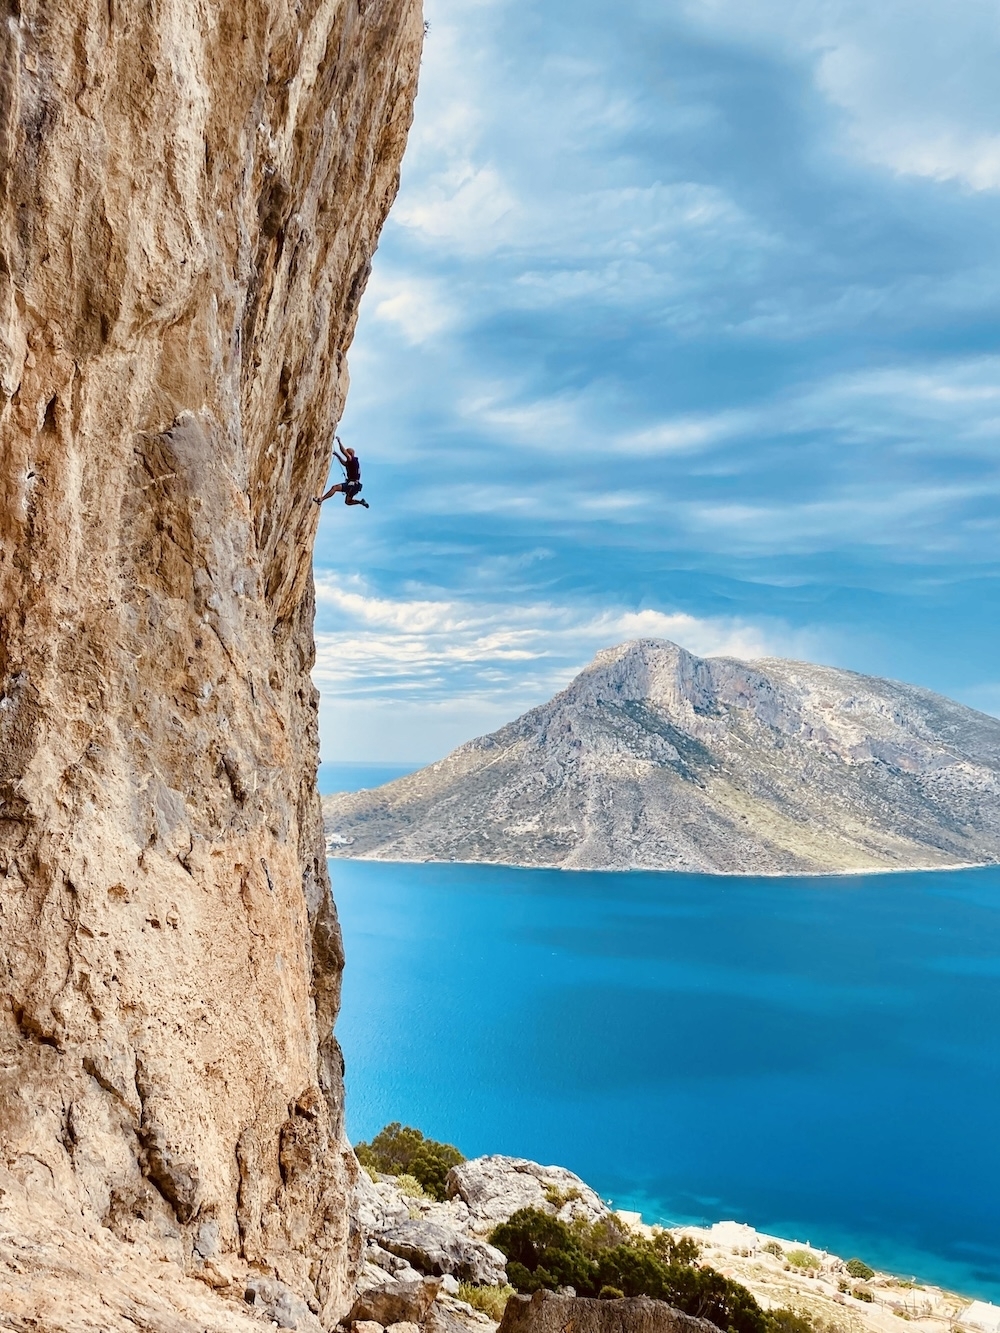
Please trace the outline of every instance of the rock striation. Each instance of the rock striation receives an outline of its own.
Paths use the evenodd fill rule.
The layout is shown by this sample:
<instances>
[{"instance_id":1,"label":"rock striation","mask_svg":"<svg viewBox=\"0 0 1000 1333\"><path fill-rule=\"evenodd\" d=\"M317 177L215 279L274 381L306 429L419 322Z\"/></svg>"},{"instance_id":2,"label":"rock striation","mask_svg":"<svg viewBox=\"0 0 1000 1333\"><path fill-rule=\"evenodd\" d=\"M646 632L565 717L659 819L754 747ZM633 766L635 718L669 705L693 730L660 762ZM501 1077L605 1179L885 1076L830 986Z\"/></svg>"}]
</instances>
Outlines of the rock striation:
<instances>
[{"instance_id":1,"label":"rock striation","mask_svg":"<svg viewBox=\"0 0 1000 1333\"><path fill-rule=\"evenodd\" d=\"M1000 721L918 687L821 666L778 660L701 659L668 642L641 640L605 650L559 695L498 731L463 745L438 763L372 791L326 796L323 805L330 855L403 860L458 860L585 869L660 869L748 874L844 872L1000 862Z\"/></svg>"},{"instance_id":2,"label":"rock striation","mask_svg":"<svg viewBox=\"0 0 1000 1333\"><path fill-rule=\"evenodd\" d=\"M394 194L414 97L423 27L417 0L8 0L0 31L0 955L0 1310L13 1328L206 1330L259 1325L259 1310L286 1327L326 1327L350 1305L362 1240L349 1215L357 1165L342 1135L342 1061L331 1031L339 1000L341 944L326 871L319 806L310 570L319 491L348 383L345 358L379 231Z\"/></svg>"}]
</instances>

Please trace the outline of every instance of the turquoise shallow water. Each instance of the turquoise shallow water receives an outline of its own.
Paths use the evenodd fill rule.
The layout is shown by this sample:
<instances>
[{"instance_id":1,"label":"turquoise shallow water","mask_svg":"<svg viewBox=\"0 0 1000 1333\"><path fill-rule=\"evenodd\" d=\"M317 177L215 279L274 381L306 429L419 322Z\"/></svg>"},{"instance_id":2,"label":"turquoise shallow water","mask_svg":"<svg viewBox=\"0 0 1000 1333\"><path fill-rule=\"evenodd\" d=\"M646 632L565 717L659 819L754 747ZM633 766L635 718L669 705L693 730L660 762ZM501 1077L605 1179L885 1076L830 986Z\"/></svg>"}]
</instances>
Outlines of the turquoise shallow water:
<instances>
[{"instance_id":1,"label":"turquoise shallow water","mask_svg":"<svg viewBox=\"0 0 1000 1333\"><path fill-rule=\"evenodd\" d=\"M796 880L634 873L572 873L461 865L405 865L337 860L330 865L349 959L338 1031L347 1061L349 1133L366 1138L392 1118L411 1123L473 1155L495 1150L571 1167L620 1207L639 1208L648 1220L711 1221L729 1217L988 1299L1000 1300L1000 869Z\"/></svg>"}]
</instances>

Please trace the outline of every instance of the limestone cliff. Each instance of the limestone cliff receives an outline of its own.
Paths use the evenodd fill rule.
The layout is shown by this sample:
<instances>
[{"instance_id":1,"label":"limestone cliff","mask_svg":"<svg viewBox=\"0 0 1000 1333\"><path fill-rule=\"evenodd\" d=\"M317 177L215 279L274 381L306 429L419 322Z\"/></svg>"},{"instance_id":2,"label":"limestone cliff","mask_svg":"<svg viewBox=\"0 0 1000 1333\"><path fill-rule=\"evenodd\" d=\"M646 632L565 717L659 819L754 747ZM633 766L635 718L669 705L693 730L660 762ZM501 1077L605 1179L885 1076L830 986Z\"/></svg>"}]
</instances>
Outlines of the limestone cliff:
<instances>
[{"instance_id":1,"label":"limestone cliff","mask_svg":"<svg viewBox=\"0 0 1000 1333\"><path fill-rule=\"evenodd\" d=\"M318 795L310 566L320 488L347 385L345 358L377 236L394 194L415 91L422 27L418 0L3 0L0 58L0 1231L0 1327L63 1328L242 1328L245 1274L256 1271L301 1319L329 1323L348 1301L356 1247L349 1234L348 1195L355 1164L342 1136L342 1064L332 1035L343 955L325 869Z\"/></svg>"},{"instance_id":2,"label":"limestone cliff","mask_svg":"<svg viewBox=\"0 0 1000 1333\"><path fill-rule=\"evenodd\" d=\"M561 694L500 730L463 746L438 763L373 791L327 797L323 805L333 853L406 860L453 859L579 868L636 868L759 874L898 869L1000 861L1000 721L914 686L816 665L775 660L700 659L670 643L645 640L606 650Z\"/></svg>"}]
</instances>

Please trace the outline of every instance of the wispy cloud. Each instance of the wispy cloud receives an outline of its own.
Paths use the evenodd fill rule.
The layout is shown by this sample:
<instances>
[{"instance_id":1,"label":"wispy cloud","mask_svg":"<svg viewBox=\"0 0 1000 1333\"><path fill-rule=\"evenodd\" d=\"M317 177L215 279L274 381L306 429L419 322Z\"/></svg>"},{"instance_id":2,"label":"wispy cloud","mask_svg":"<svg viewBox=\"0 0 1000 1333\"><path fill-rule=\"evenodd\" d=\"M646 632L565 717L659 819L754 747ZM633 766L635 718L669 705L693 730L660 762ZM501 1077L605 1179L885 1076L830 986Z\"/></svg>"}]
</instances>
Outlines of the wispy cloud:
<instances>
[{"instance_id":1,"label":"wispy cloud","mask_svg":"<svg viewBox=\"0 0 1000 1333\"><path fill-rule=\"evenodd\" d=\"M1000 190L1000 113L993 93L1000 50L1000 29L994 7L979 0L953 0L945 7L933 0L882 0L876 5L857 4L852 0L803 0L793 5L772 0L746 5L737 0L687 0L685 9L692 21L763 48L798 56L811 64L817 88L846 113L848 141L865 158L894 172L961 184L974 191Z\"/></svg>"},{"instance_id":2,"label":"wispy cloud","mask_svg":"<svg viewBox=\"0 0 1000 1333\"><path fill-rule=\"evenodd\" d=\"M319 532L321 684L329 711L348 689L354 718L370 707L391 749L388 699L411 718L491 719L544 697L597 649L634 632L623 619L644 606L667 620L651 631L708 651L743 634L769 651L821 655L954 691L994 678L1000 626L1000 360L997 356L1000 104L994 95L1000 28L986 0L794 0L681 0L668 6L622 0L610 25L605 7L567 0L426 0L430 29L400 195L383 235L351 355L352 390L341 434L360 448L370 512L325 508Z\"/></svg>"},{"instance_id":3,"label":"wispy cloud","mask_svg":"<svg viewBox=\"0 0 1000 1333\"><path fill-rule=\"evenodd\" d=\"M339 697L449 698L474 696L496 700L534 695L539 701L563 686L600 648L639 637L667 638L701 655L729 655L748 658L776 655L800 655L818 646L817 636L776 624L753 624L729 617L700 618L685 613L538 602L524 605L453 598L392 599L342 587L327 577L316 580L321 624L337 621L338 630L323 629L317 636L317 664L313 675L327 694Z\"/></svg>"}]
</instances>

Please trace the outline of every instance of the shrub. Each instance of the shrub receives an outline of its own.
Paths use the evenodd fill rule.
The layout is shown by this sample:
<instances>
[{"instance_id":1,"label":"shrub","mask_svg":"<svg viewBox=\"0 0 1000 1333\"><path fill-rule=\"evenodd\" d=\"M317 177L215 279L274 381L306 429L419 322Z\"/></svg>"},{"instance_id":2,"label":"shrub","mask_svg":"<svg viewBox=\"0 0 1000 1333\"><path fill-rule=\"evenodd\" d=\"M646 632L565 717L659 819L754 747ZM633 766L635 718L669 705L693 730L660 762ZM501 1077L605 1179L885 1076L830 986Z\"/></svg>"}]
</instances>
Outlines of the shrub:
<instances>
[{"instance_id":1,"label":"shrub","mask_svg":"<svg viewBox=\"0 0 1000 1333\"><path fill-rule=\"evenodd\" d=\"M405 1197L416 1199L424 1199L432 1197L425 1190L418 1179L408 1173L402 1173L396 1177L396 1183L401 1193Z\"/></svg>"},{"instance_id":2,"label":"shrub","mask_svg":"<svg viewBox=\"0 0 1000 1333\"><path fill-rule=\"evenodd\" d=\"M782 1258L784 1254L781 1245L776 1241L772 1240L765 1243L762 1247L762 1251L771 1255L777 1258Z\"/></svg>"},{"instance_id":3,"label":"shrub","mask_svg":"<svg viewBox=\"0 0 1000 1333\"><path fill-rule=\"evenodd\" d=\"M791 1266L805 1270L815 1270L821 1267L820 1260L807 1249L788 1250L785 1255L786 1260Z\"/></svg>"},{"instance_id":4,"label":"shrub","mask_svg":"<svg viewBox=\"0 0 1000 1333\"><path fill-rule=\"evenodd\" d=\"M546 1201L558 1211L567 1203L582 1198L581 1191L576 1187L572 1186L563 1191L553 1184L547 1184L542 1187Z\"/></svg>"},{"instance_id":5,"label":"shrub","mask_svg":"<svg viewBox=\"0 0 1000 1333\"><path fill-rule=\"evenodd\" d=\"M855 1298L865 1303L873 1303L874 1297L871 1291L865 1288L855 1288L852 1294Z\"/></svg>"},{"instance_id":6,"label":"shrub","mask_svg":"<svg viewBox=\"0 0 1000 1333\"><path fill-rule=\"evenodd\" d=\"M599 1298L603 1300L612 1299L624 1299L624 1293L619 1289L609 1285L602 1286L598 1294Z\"/></svg>"},{"instance_id":7,"label":"shrub","mask_svg":"<svg viewBox=\"0 0 1000 1333\"><path fill-rule=\"evenodd\" d=\"M593 1288L594 1266L583 1250L577 1237L569 1226L539 1209L526 1208L516 1211L509 1220L493 1230L489 1241L506 1255L508 1278L519 1291L530 1293L542 1287L554 1289L567 1284L581 1291Z\"/></svg>"},{"instance_id":8,"label":"shrub","mask_svg":"<svg viewBox=\"0 0 1000 1333\"><path fill-rule=\"evenodd\" d=\"M409 1175L419 1183L428 1196L441 1200L445 1199L444 1183L449 1169L466 1159L454 1146L426 1138L420 1130L394 1122L382 1129L370 1143L361 1142L354 1149L362 1166L381 1173L396 1176Z\"/></svg>"},{"instance_id":9,"label":"shrub","mask_svg":"<svg viewBox=\"0 0 1000 1333\"><path fill-rule=\"evenodd\" d=\"M803 1333L807 1325L773 1324L747 1289L710 1268L696 1266L697 1246L686 1238L676 1241L664 1232L656 1232L651 1240L632 1233L620 1220L609 1216L592 1225L579 1218L571 1226L540 1210L525 1207L491 1233L489 1240L507 1256L507 1276L517 1289L526 1293L570 1285L582 1296L597 1296L609 1289L624 1296L645 1295L666 1301L686 1313L709 1320L726 1333Z\"/></svg>"},{"instance_id":10,"label":"shrub","mask_svg":"<svg viewBox=\"0 0 1000 1333\"><path fill-rule=\"evenodd\" d=\"M511 1285L495 1286L480 1286L463 1282L459 1286L458 1298L485 1314L493 1321L499 1323L502 1319L507 1303L514 1290Z\"/></svg>"},{"instance_id":11,"label":"shrub","mask_svg":"<svg viewBox=\"0 0 1000 1333\"><path fill-rule=\"evenodd\" d=\"M808 1317L786 1308L778 1308L766 1312L765 1317L767 1323L768 1333L813 1333L813 1326Z\"/></svg>"},{"instance_id":12,"label":"shrub","mask_svg":"<svg viewBox=\"0 0 1000 1333\"><path fill-rule=\"evenodd\" d=\"M691 1237L675 1237L665 1230L658 1229L653 1232L652 1244L657 1253L670 1264L695 1265L700 1257L700 1245Z\"/></svg>"},{"instance_id":13,"label":"shrub","mask_svg":"<svg viewBox=\"0 0 1000 1333\"><path fill-rule=\"evenodd\" d=\"M847 1271L851 1276L859 1279L868 1280L874 1276L874 1270L867 1264L859 1258L855 1257L848 1260L845 1266Z\"/></svg>"}]
</instances>

